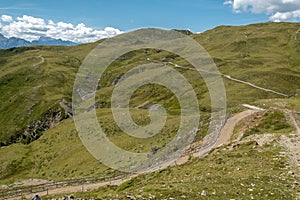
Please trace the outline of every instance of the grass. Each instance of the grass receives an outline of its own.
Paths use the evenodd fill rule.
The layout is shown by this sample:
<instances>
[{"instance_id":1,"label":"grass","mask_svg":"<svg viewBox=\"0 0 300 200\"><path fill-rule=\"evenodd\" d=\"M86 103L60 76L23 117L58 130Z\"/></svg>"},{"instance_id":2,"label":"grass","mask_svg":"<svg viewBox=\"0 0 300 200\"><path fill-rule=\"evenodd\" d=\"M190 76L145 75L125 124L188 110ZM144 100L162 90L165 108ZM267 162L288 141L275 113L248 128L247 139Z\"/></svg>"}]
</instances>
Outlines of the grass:
<instances>
[{"instance_id":1,"label":"grass","mask_svg":"<svg viewBox=\"0 0 300 200\"><path fill-rule=\"evenodd\" d=\"M0 99L1 103L0 108L0 112L1 116L6 116L0 118L0 144L5 145L15 142L17 136L21 136L29 123L43 119L46 112L54 108L60 108L59 104L63 98L71 99L72 90L73 84L77 70L81 63L81 61L96 44L89 44L87 45L80 45L74 48L66 47L24 47L5 50L0 51L1 60L0 71L0 91L1 95ZM37 66L35 64L41 62L40 55L45 58L45 62Z\"/></svg>"},{"instance_id":2,"label":"grass","mask_svg":"<svg viewBox=\"0 0 300 200\"><path fill-rule=\"evenodd\" d=\"M276 99L278 98L272 99L265 99L259 100L255 103L259 104L257 105L264 108L277 107L283 109L288 109L298 111L300 111L300 97L299 95L297 96L292 98L286 99Z\"/></svg>"},{"instance_id":3,"label":"grass","mask_svg":"<svg viewBox=\"0 0 300 200\"><path fill-rule=\"evenodd\" d=\"M0 89L1 97L0 114L5 117L0 118L0 144L6 145L15 141L17 135L23 135L27 125L35 121L41 120L46 112L53 108L60 108L59 104L63 98L71 101L72 89L77 70L85 57L98 43L94 43L71 47L23 47L0 51ZM299 89L300 82L298 41L294 40L294 35L298 28L298 23L265 23L253 25L235 27L221 26L203 33L190 35L206 49L215 61L220 71L233 77L287 94L295 94ZM143 49L125 54L112 63L104 75L100 82L101 89L99 93L98 103L105 107L110 107L110 93L113 89L112 82L130 69L140 64L148 64L147 57L156 60L169 61L184 66L190 66L190 64L178 56L162 50ZM245 85L224 79L227 95L228 109L233 108L242 103L250 103L258 100L279 98L277 95L258 90ZM179 109L172 93L164 88L151 86L138 90L132 100L132 106L142 105L145 101L162 103L169 110ZM190 81L200 101L200 110L210 112L210 97L204 82L197 72L181 69L176 69ZM35 68L34 64L40 62L39 54L45 58L45 62Z\"/></svg>"},{"instance_id":4,"label":"grass","mask_svg":"<svg viewBox=\"0 0 300 200\"><path fill-rule=\"evenodd\" d=\"M0 184L9 184L18 181L34 178L49 180L57 180L80 177L99 176L114 173L118 174L119 172L110 169L102 164L89 154L79 138L72 118L65 120L55 127L47 131L37 140L27 145L19 143L0 148L0 164L2 162L0 174ZM124 149L132 152L141 153L141 152L150 153L153 146L160 148L164 147L174 136L178 128L179 120L179 116L174 115L169 117L163 130L158 134L150 138L144 139L135 138L123 133L113 121L113 117L109 109L97 109L97 116L102 128L111 142ZM144 123L148 116L144 114L148 111L135 109L131 110L132 118L139 123Z\"/></svg>"},{"instance_id":5,"label":"grass","mask_svg":"<svg viewBox=\"0 0 300 200\"><path fill-rule=\"evenodd\" d=\"M288 122L286 118L284 113L281 111L276 110L272 110L268 112L262 117L262 118L259 123L252 128L248 130L244 133L243 137L246 137L250 135L256 134L275 133L288 133L292 132L293 128L292 127Z\"/></svg>"},{"instance_id":6,"label":"grass","mask_svg":"<svg viewBox=\"0 0 300 200\"><path fill-rule=\"evenodd\" d=\"M64 99L71 101L72 90L77 70L85 57L98 43L94 43L71 47L25 47L6 50L0 50L0 125L0 145L11 145L0 148L0 184L7 184L17 181L35 178L54 180L76 177L99 176L109 173L117 173L95 160L86 150L78 137L72 119L65 119L63 114L59 125L43 133L40 138L26 145L20 143L12 144L17 141L17 136L22 135L28 124L43 120L48 110L62 109L59 104ZM106 192L95 195L100 197L111 194L124 196L125 192L144 195L157 194L163 193L163 197L172 197L175 193L177 198L184 196L191 198L201 198L202 189L207 191L210 198L215 188L217 197L224 197L224 191L229 198L250 198L249 185L251 181L264 190L252 193L254 197L260 193L264 197L272 199L280 198L282 194L293 195L288 193L289 189L286 185L291 182L279 179L277 186L275 174L283 172L282 169L272 167L275 163L266 155L275 156L278 149L269 147L261 152L251 149L250 145L241 147L237 152L220 153L221 157L217 155L210 156L202 161L195 161L183 166L165 170L149 175L145 175L120 189L118 193L113 192L116 188L105 188ZM239 27L222 26L200 34L190 35L197 41L209 52L221 72L236 78L287 94L293 94L299 91L300 79L300 53L298 49L299 42L294 40L294 34L299 28L299 23L265 23ZM150 84L135 91L130 102L131 114L136 123L143 125L149 124L148 112L144 109L136 109L141 105L162 104L169 114L167 123L161 133L147 140L133 138L121 132L113 121L110 109L111 94L114 88L112 83L128 70L140 64L148 64L147 57L156 60L171 61L179 65L191 67L188 62L175 55L165 51L144 49L127 53L112 63L99 83L101 89L96 92L97 116L111 141L117 145L129 151L137 152L149 152L152 146L163 147L174 135L178 126L180 112L178 102L174 95L168 89L154 84ZM278 102L289 102L287 107L300 111L299 96L288 99L282 99L277 95L258 90L245 85L224 79L226 90L228 109L231 114L242 110L239 104L246 103L270 107L274 106ZM198 98L202 117L201 122L205 126L197 133L196 140L200 140L206 133L210 115L210 95L204 82L198 72L184 69L176 69L188 79L193 87ZM257 127L259 133L272 132L287 132L291 130L283 120L282 114L274 112L264 118L262 124ZM234 162L242 166L243 173L236 172ZM34 68L34 64L40 62L39 54L45 58L45 62ZM263 169L257 167L257 159L262 163ZM254 179L257 172L262 179ZM147 180L149 185L143 185L142 180ZM235 185L241 183L247 186ZM138 188L144 188L141 193ZM271 186L278 189L271 190ZM237 190L240 196L236 196Z\"/></svg>"},{"instance_id":7,"label":"grass","mask_svg":"<svg viewBox=\"0 0 300 200\"><path fill-rule=\"evenodd\" d=\"M262 147L252 148L256 144L251 142L246 144L235 147L235 149L230 151L226 150L220 150L200 160L194 158L184 165L165 169L154 173L142 175L125 182L119 186L107 186L94 191L73 194L76 198L119 199L126 199L130 196L139 199L143 198L170 199L249 199L294 199L299 189L292 183L297 179L288 173L286 164L287 160L278 153L284 150L273 144ZM45 199L61 197L60 195L44 197ZM206 196L201 195L205 191Z\"/></svg>"},{"instance_id":8,"label":"grass","mask_svg":"<svg viewBox=\"0 0 300 200\"><path fill-rule=\"evenodd\" d=\"M77 177L86 177L112 173L113 171L102 165L89 154L82 144L77 135L72 119L67 119L58 126L46 132L42 137L28 145L20 144L15 144L4 147L1 148L0 161L2 169L1 171L0 184L7 184L32 178L36 178L48 180L58 180Z\"/></svg>"}]
</instances>

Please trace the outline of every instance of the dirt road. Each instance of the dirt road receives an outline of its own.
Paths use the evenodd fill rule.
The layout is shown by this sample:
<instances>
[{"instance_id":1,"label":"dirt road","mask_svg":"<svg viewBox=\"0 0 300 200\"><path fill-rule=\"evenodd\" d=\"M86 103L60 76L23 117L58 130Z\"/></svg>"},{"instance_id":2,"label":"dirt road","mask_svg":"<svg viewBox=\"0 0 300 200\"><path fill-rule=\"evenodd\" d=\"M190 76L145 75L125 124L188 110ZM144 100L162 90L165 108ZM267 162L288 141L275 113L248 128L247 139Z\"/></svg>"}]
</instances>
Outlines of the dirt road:
<instances>
[{"instance_id":1,"label":"dirt road","mask_svg":"<svg viewBox=\"0 0 300 200\"><path fill-rule=\"evenodd\" d=\"M224 127L222 128L220 136L218 139L216 144L215 147L218 147L224 144L226 144L230 142L230 139L233 134L234 129L238 122L243 119L255 113L256 112L258 112L258 110L253 110L249 109L249 110L244 111L235 115L227 120L227 121Z\"/></svg>"},{"instance_id":2,"label":"dirt road","mask_svg":"<svg viewBox=\"0 0 300 200\"><path fill-rule=\"evenodd\" d=\"M61 188L52 189L47 191L41 192L38 193L39 196L53 195L66 194L70 194L78 192L88 191L97 189L104 186L111 185L120 185L124 182L130 179L135 177L137 175L133 175L127 178L114 180L113 181L109 181L97 183L85 184L83 185L69 186ZM8 200L17 200L26 198L28 199L32 198L35 194L28 194L21 197L17 197L5 199Z\"/></svg>"},{"instance_id":3,"label":"dirt road","mask_svg":"<svg viewBox=\"0 0 300 200\"><path fill-rule=\"evenodd\" d=\"M97 183L74 186L68 186L63 188L59 188L48 190L49 191L39 192L39 196L58 194L74 193L89 190L93 190L108 185L119 185L130 179L135 177L139 175L138 174L134 174L125 178L117 179L112 181L108 181ZM225 125L221 131L220 137L219 138L214 146L217 147L223 144L230 142L230 139L233 133L234 128L239 121L253 114L254 113L260 111L258 110L252 110L250 109L243 112L239 113L228 119ZM166 168L170 166L181 165L187 162L189 158L188 154L175 160L164 163L159 166L156 167L145 171L142 173L148 173ZM26 198L29 198L33 196L33 194L28 194L30 195L25 195ZM20 197L16 197L18 198L11 198L8 200L21 199L21 197ZM199 156L199 151L198 153L194 153L193 156Z\"/></svg>"}]
</instances>

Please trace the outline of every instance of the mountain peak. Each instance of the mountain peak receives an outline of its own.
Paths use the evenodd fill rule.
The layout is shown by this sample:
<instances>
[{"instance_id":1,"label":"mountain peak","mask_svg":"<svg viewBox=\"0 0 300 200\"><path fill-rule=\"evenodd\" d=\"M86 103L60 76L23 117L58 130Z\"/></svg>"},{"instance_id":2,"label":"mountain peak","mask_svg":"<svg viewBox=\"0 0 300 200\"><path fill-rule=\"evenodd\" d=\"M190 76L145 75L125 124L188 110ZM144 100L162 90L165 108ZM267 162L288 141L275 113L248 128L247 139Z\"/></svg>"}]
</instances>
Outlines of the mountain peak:
<instances>
[{"instance_id":1,"label":"mountain peak","mask_svg":"<svg viewBox=\"0 0 300 200\"><path fill-rule=\"evenodd\" d=\"M42 45L51 46L75 46L76 44L76 43L69 41L65 41L61 39L56 39L49 37L42 36L38 39L40 40L35 40L31 42L20 38L15 37L7 38L2 34L0 32L0 49L6 49L15 47L28 46Z\"/></svg>"}]
</instances>

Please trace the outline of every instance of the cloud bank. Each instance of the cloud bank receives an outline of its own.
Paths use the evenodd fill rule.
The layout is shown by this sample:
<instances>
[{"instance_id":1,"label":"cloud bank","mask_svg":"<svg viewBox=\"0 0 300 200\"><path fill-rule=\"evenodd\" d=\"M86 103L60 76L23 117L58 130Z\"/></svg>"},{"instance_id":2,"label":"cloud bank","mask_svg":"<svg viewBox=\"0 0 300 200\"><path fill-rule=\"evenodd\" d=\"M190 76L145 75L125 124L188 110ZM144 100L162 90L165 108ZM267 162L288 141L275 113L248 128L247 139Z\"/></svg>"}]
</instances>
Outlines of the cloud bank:
<instances>
[{"instance_id":1,"label":"cloud bank","mask_svg":"<svg viewBox=\"0 0 300 200\"><path fill-rule=\"evenodd\" d=\"M93 42L103 38L111 37L123 33L120 30L112 27L107 27L102 30L98 30L88 27L82 23L75 25L61 21L57 23L51 20L46 21L43 19L25 15L21 17L14 18L8 15L2 15L0 19L0 32L6 37L16 37L24 39L29 41L38 40L42 36L58 39L66 40L78 43L84 43Z\"/></svg>"},{"instance_id":2,"label":"cloud bank","mask_svg":"<svg viewBox=\"0 0 300 200\"><path fill-rule=\"evenodd\" d=\"M238 13L245 12L250 12L258 14L263 13L269 15L269 19L276 22L294 20L299 20L300 18L300 0L226 0L223 4L232 6L233 10Z\"/></svg>"}]
</instances>

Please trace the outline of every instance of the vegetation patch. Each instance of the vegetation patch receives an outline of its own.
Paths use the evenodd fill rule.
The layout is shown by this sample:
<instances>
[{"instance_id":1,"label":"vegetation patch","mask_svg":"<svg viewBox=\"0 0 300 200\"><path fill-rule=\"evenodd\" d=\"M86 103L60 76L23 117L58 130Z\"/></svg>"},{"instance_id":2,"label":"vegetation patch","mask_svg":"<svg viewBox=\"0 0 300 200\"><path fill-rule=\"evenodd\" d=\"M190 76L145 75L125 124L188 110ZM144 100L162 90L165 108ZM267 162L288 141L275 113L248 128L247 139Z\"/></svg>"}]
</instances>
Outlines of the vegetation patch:
<instances>
[{"instance_id":1,"label":"vegetation patch","mask_svg":"<svg viewBox=\"0 0 300 200\"><path fill-rule=\"evenodd\" d=\"M278 110L272 110L268 112L267 112L260 121L259 124L256 125L252 128L246 131L243 137L246 137L250 135L256 134L275 133L287 133L293 130L292 126L289 124L283 112Z\"/></svg>"}]
</instances>

